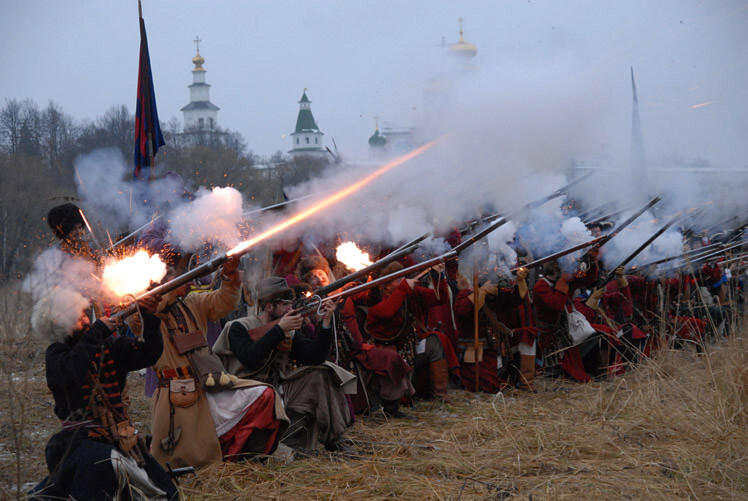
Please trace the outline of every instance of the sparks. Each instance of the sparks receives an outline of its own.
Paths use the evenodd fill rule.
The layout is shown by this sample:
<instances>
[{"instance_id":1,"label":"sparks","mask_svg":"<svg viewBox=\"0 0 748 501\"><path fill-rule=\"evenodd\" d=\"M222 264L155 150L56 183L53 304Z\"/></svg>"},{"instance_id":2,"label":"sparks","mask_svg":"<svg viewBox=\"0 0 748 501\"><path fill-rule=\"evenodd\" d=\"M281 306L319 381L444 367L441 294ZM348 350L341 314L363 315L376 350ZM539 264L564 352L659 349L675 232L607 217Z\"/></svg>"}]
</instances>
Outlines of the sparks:
<instances>
[{"instance_id":1,"label":"sparks","mask_svg":"<svg viewBox=\"0 0 748 501\"><path fill-rule=\"evenodd\" d=\"M341 262L348 268L357 271L372 264L368 254L362 251L352 242L345 242L336 248L336 259Z\"/></svg>"},{"instance_id":2,"label":"sparks","mask_svg":"<svg viewBox=\"0 0 748 501\"><path fill-rule=\"evenodd\" d=\"M152 282L159 282L165 275L167 270L165 265L157 254L151 256L144 250L139 250L136 254L117 260L112 260L105 266L102 276L103 284L109 291L119 297L127 295L136 295L146 290Z\"/></svg>"},{"instance_id":3,"label":"sparks","mask_svg":"<svg viewBox=\"0 0 748 501\"><path fill-rule=\"evenodd\" d=\"M227 256L232 256L239 253L242 253L261 242L308 218L326 208L350 196L374 180L387 172L420 155L436 144L441 139L436 139L408 153L393 160L359 181L335 193L303 211L288 219L270 228L259 235L248 240L242 242L227 252Z\"/></svg>"}]
</instances>

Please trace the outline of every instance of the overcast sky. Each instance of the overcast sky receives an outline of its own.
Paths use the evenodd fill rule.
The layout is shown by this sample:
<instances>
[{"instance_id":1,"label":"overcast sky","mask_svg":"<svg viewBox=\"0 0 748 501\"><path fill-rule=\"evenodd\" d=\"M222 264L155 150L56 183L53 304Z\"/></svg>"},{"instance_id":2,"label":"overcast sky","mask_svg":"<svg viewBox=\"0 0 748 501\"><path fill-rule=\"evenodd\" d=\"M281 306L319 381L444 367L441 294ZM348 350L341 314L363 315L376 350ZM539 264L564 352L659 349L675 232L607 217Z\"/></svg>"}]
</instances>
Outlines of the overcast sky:
<instances>
[{"instance_id":1,"label":"overcast sky","mask_svg":"<svg viewBox=\"0 0 748 501\"><path fill-rule=\"evenodd\" d=\"M479 48L474 61L481 88L466 100L481 100L483 93L501 95L505 90L491 81L521 87L524 77L543 67L554 67L548 87L591 89L607 101L600 113L610 114L610 136L629 136L631 101L629 66L635 67L644 135L650 154L705 158L728 167L743 167L748 157L748 4L745 0L547 1L322 1L241 1L143 0L159 114L164 122L175 116L182 121L180 108L188 103L195 35L200 37L212 102L220 107L218 124L243 133L251 150L264 155L288 150L302 91L307 87L313 113L329 145L334 137L341 151L351 157L365 157L368 137L374 131L374 115L403 126L418 125L423 118L424 86L444 69L442 36L449 45L458 39L458 18L464 18L465 39ZM112 105L123 104L134 110L139 40L137 1L3 0L0 9L0 31L3 35L3 77L0 81L0 98L32 98L42 106L51 98L77 119L98 117ZM496 110L496 120L501 120L501 109Z\"/></svg>"}]
</instances>

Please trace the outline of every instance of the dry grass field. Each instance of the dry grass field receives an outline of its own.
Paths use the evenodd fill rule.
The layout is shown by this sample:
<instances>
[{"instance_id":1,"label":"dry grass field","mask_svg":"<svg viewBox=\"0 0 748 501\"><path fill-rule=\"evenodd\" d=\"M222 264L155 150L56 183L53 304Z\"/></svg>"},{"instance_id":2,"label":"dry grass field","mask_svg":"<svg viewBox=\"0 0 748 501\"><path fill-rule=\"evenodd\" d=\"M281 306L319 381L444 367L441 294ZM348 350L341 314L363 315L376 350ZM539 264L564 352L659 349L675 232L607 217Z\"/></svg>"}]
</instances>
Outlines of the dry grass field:
<instances>
[{"instance_id":1,"label":"dry grass field","mask_svg":"<svg viewBox=\"0 0 748 501\"><path fill-rule=\"evenodd\" d=\"M189 499L574 499L748 499L748 334L743 328L743 335L709 346L706 355L697 355L694 350L666 350L623 377L583 385L568 381L540 378L536 395L510 391L495 396L450 390L450 405L419 401L414 412L419 421L387 421L381 413L358 419L349 434L360 452L356 457L336 457L322 453L287 463L277 460L215 465L181 480L182 493ZM52 400L44 384L43 343L29 336L28 306L9 288L0 294L0 377L0 490L5 498L23 498L24 489L45 475L43 445L59 424L52 414ZM142 394L144 377L130 374L131 414L139 429L147 432L149 419L148 401Z\"/></svg>"}]
</instances>

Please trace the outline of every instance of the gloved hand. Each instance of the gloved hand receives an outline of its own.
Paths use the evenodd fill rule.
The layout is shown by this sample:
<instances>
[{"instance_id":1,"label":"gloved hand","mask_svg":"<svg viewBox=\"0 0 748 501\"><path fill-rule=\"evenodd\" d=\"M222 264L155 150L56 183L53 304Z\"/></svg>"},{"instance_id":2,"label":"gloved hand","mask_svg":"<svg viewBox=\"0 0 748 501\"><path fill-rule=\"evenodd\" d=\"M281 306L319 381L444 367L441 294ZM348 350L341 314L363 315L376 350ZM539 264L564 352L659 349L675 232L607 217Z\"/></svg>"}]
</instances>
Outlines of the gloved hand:
<instances>
[{"instance_id":1,"label":"gloved hand","mask_svg":"<svg viewBox=\"0 0 748 501\"><path fill-rule=\"evenodd\" d=\"M240 273L239 275L238 269L240 261L239 257L235 256L227 260L223 265L223 271L222 276L224 280L226 280L236 286L238 286L241 282Z\"/></svg>"},{"instance_id":2,"label":"gloved hand","mask_svg":"<svg viewBox=\"0 0 748 501\"><path fill-rule=\"evenodd\" d=\"M622 289L628 286L628 283L625 274L625 270L624 266L620 266L615 269L615 272L618 288Z\"/></svg>"},{"instance_id":3,"label":"gloved hand","mask_svg":"<svg viewBox=\"0 0 748 501\"><path fill-rule=\"evenodd\" d=\"M605 292L604 288L599 288L594 290L588 299L586 300L585 305L593 309L597 309L599 306L599 301L603 296Z\"/></svg>"}]
</instances>

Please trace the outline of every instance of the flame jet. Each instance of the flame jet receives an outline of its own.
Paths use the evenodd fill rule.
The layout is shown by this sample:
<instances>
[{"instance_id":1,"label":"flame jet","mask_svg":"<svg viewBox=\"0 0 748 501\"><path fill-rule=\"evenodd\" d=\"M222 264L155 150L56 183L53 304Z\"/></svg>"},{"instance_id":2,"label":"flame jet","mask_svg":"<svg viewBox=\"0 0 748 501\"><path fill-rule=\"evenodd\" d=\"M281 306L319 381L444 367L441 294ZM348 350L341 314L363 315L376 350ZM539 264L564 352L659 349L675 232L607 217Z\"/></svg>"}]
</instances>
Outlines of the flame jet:
<instances>
[{"instance_id":1,"label":"flame jet","mask_svg":"<svg viewBox=\"0 0 748 501\"><path fill-rule=\"evenodd\" d=\"M387 172L419 156L431 148L446 136L442 137L425 144L414 150L387 163L364 178L346 187L318 202L312 206L250 239L242 242L224 254L209 261L166 283L160 285L138 296L133 303L116 313L112 318L119 318L131 315L137 311L136 302L141 299L166 293L186 283L215 271L229 259L235 256L240 256L248 252L258 244L279 233L307 219L325 209L330 207L357 192Z\"/></svg>"}]
</instances>

